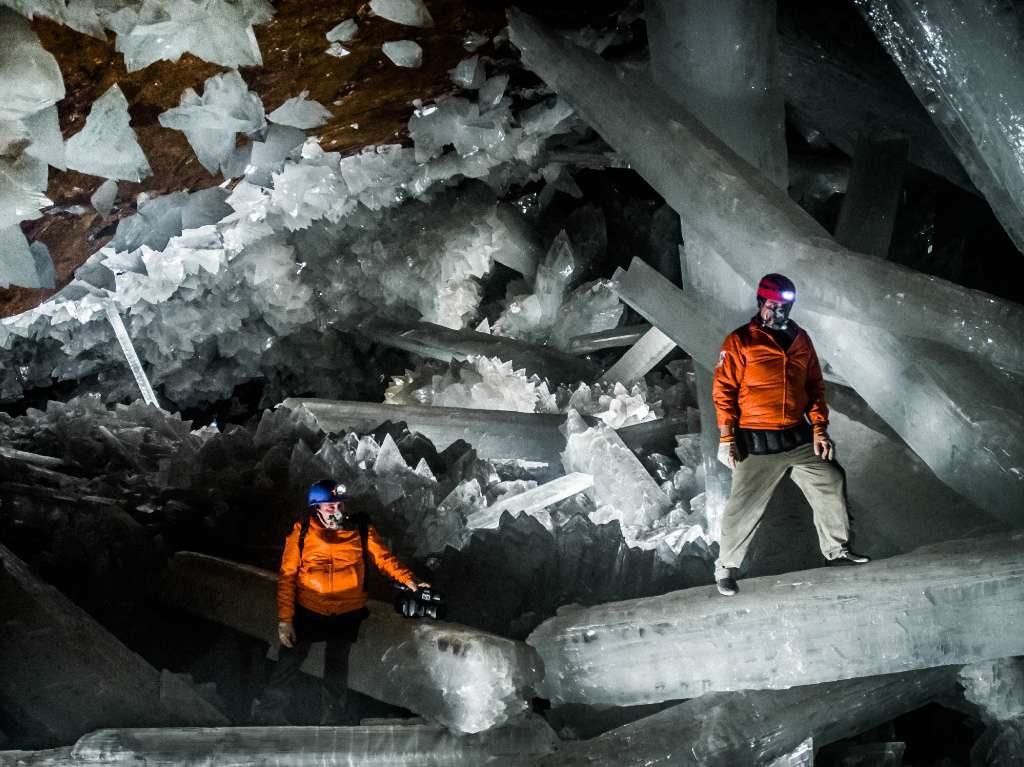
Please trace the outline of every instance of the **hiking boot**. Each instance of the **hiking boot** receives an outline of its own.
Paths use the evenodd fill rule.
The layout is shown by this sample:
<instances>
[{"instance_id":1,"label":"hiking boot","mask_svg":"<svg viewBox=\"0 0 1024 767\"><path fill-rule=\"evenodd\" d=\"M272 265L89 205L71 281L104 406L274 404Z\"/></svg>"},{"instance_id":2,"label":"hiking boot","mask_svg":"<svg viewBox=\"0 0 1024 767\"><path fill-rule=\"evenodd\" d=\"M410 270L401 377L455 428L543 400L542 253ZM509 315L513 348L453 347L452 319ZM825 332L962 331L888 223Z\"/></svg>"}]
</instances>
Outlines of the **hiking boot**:
<instances>
[{"instance_id":1,"label":"hiking boot","mask_svg":"<svg viewBox=\"0 0 1024 767\"><path fill-rule=\"evenodd\" d=\"M738 592L738 588L737 581L732 577L725 577L717 580L716 584L719 593L725 596L735 596Z\"/></svg>"},{"instance_id":2,"label":"hiking boot","mask_svg":"<svg viewBox=\"0 0 1024 767\"><path fill-rule=\"evenodd\" d=\"M833 565L856 565L869 563L871 561L869 557L855 553L849 550L844 550L834 559L829 562Z\"/></svg>"}]
</instances>

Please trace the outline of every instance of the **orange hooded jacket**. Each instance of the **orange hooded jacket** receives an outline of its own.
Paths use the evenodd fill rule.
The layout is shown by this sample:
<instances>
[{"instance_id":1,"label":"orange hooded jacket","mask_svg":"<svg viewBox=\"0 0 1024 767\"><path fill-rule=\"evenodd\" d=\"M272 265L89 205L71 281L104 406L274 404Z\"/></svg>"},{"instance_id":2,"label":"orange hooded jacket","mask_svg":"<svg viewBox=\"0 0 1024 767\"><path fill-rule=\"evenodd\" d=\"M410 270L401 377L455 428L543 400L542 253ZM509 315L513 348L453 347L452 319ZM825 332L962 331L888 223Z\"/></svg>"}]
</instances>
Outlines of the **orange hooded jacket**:
<instances>
[{"instance_id":1,"label":"orange hooded jacket","mask_svg":"<svg viewBox=\"0 0 1024 767\"><path fill-rule=\"evenodd\" d=\"M300 562L298 545L302 521L296 523L286 540L279 573L277 594L278 614L280 622L293 622L296 603L313 612L328 615L334 615L362 609L368 600L363 587L365 572L359 530L332 530L325 528L314 513L305 538ZM402 584L413 585L417 578L410 570L403 566L382 542L375 528L371 524L367 530L367 551L373 558L375 564L383 573Z\"/></svg>"},{"instance_id":2,"label":"orange hooded jacket","mask_svg":"<svg viewBox=\"0 0 1024 767\"><path fill-rule=\"evenodd\" d=\"M800 327L788 350L784 351L769 332L762 328L756 316L747 324L731 332L722 346L714 373L712 394L720 430L725 427L764 430L779 430L791 428L803 422L806 413L816 431L826 430L828 423L828 410L825 400L825 387L818 358L808 334Z\"/></svg>"}]
</instances>

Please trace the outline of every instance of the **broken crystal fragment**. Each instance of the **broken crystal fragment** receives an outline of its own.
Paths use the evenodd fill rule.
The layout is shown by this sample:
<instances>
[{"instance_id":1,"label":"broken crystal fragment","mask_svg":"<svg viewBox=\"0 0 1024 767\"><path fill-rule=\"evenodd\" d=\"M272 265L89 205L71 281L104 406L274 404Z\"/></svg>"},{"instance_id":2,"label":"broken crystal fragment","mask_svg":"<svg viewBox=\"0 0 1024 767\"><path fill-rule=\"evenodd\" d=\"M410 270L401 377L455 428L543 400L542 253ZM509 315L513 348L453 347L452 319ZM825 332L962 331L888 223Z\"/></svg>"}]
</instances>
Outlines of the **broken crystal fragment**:
<instances>
[{"instance_id":1,"label":"broken crystal fragment","mask_svg":"<svg viewBox=\"0 0 1024 767\"><path fill-rule=\"evenodd\" d=\"M0 49L0 120L11 120L22 119L54 105L65 96L65 89L61 73L56 60L41 44L28 21L10 9L0 7L0 27L3 31L3 45Z\"/></svg>"},{"instance_id":2,"label":"broken crystal fragment","mask_svg":"<svg viewBox=\"0 0 1024 767\"><path fill-rule=\"evenodd\" d=\"M272 122L305 130L321 126L331 118L332 114L317 101L307 99L309 92L305 90L296 97L288 99L279 107L268 115L267 119Z\"/></svg>"},{"instance_id":3,"label":"broken crystal fragment","mask_svg":"<svg viewBox=\"0 0 1024 767\"><path fill-rule=\"evenodd\" d=\"M638 767L654 764L684 765L688 767L727 767L768 764L795 765L806 764L808 732L816 746L823 746L869 730L948 693L956 681L956 669L942 668L792 688L785 690L710 693L617 728L587 741L561 743L558 753L538 761L544 767L573 767L596 764Z\"/></svg>"},{"instance_id":4,"label":"broken crystal fragment","mask_svg":"<svg viewBox=\"0 0 1024 767\"><path fill-rule=\"evenodd\" d=\"M422 0L371 0L370 8L377 16L399 24L418 27L431 27L434 23L430 14Z\"/></svg>"},{"instance_id":5,"label":"broken crystal fragment","mask_svg":"<svg viewBox=\"0 0 1024 767\"><path fill-rule=\"evenodd\" d=\"M617 362L602 375L602 381L613 383L617 382L629 386L643 379L645 375L660 363L676 346L675 342L657 328L651 327Z\"/></svg>"},{"instance_id":6,"label":"broken crystal fragment","mask_svg":"<svg viewBox=\"0 0 1024 767\"><path fill-rule=\"evenodd\" d=\"M262 103L258 95L250 90L236 69L206 79L202 97L189 87L182 94L179 105L160 114L158 120L162 126L183 131L201 164L212 173L217 173L235 150L235 133L251 134L265 127L266 120Z\"/></svg>"},{"instance_id":7,"label":"broken crystal fragment","mask_svg":"<svg viewBox=\"0 0 1024 767\"><path fill-rule=\"evenodd\" d=\"M348 42L355 38L358 31L358 24L354 19L350 18L341 22L326 33L326 39L331 42Z\"/></svg>"},{"instance_id":8,"label":"broken crystal fragment","mask_svg":"<svg viewBox=\"0 0 1024 767\"><path fill-rule=\"evenodd\" d=\"M566 447L561 460L566 472L581 472L594 476L593 498L598 508L592 518L599 523L616 519L621 523L628 541L627 528L646 528L669 511L671 503L643 465L613 429L603 423L589 426L574 409L566 415Z\"/></svg>"},{"instance_id":9,"label":"broken crystal fragment","mask_svg":"<svg viewBox=\"0 0 1024 767\"><path fill-rule=\"evenodd\" d=\"M741 581L741 593L727 600L713 596L714 586L689 589L660 596L568 611L543 623L527 640L539 650L545 666L544 697L557 701L627 705L698 696L711 691L784 688L902 671L973 662L1024 653L1024 634L998 629L1024 620L1024 583L1017 575L1024 561L1024 532L940 543L854 569L824 568Z\"/></svg>"},{"instance_id":10,"label":"broken crystal fragment","mask_svg":"<svg viewBox=\"0 0 1024 767\"><path fill-rule=\"evenodd\" d=\"M44 287L44 281L39 272L35 257L20 227L16 224L0 230L0 287L6 287L11 284L24 287Z\"/></svg>"},{"instance_id":11,"label":"broken crystal fragment","mask_svg":"<svg viewBox=\"0 0 1024 767\"><path fill-rule=\"evenodd\" d=\"M411 621L398 616L390 605L370 601L371 615L360 629L360 641L353 646L350 667L350 687L378 699L408 708L459 733L477 733L512 721L527 711L529 698L542 673L536 654L525 644L452 623ZM276 641L276 573L196 553L180 552L174 556L165 585L164 599L183 609L270 642ZM323 654L317 650L309 658L303 668L321 676L323 672Z\"/></svg>"},{"instance_id":12,"label":"broken crystal fragment","mask_svg":"<svg viewBox=\"0 0 1024 767\"><path fill-rule=\"evenodd\" d=\"M484 85L486 78L485 68L479 57L475 55L461 61L450 72L451 80L461 88L472 90L478 90Z\"/></svg>"},{"instance_id":13,"label":"broken crystal fragment","mask_svg":"<svg viewBox=\"0 0 1024 767\"><path fill-rule=\"evenodd\" d=\"M116 49L123 53L128 72L140 70L159 60L177 61L186 51L204 60L227 67L262 66L263 61L252 26L269 22L275 12L269 0L243 0L237 3L230 0L149 0L138 9L128 6L109 18L108 24L117 34Z\"/></svg>"},{"instance_id":14,"label":"broken crystal fragment","mask_svg":"<svg viewBox=\"0 0 1024 767\"><path fill-rule=\"evenodd\" d=\"M469 528L480 529L497 529L501 515L506 512L514 515L525 513L536 516L550 506L588 489L595 485L593 476L577 472L572 472L542 485L502 499L496 503L467 515L466 523ZM546 526L550 528L550 519Z\"/></svg>"},{"instance_id":15,"label":"broken crystal fragment","mask_svg":"<svg viewBox=\"0 0 1024 767\"><path fill-rule=\"evenodd\" d=\"M92 104L84 127L65 143L67 168L105 178L132 181L136 182L152 174L150 166L129 123L128 103L119 87L115 84Z\"/></svg>"},{"instance_id":16,"label":"broken crystal fragment","mask_svg":"<svg viewBox=\"0 0 1024 767\"><path fill-rule=\"evenodd\" d=\"M610 64L557 36L525 14L513 14L510 28L512 39L522 50L524 61L563 97L571 99L574 107L686 220L690 220L747 281L756 284L768 262L779 271L799 274L802 306L841 317L851 304L857 304L862 324L948 344L1015 371L1024 371L1024 309L1001 299L842 249L829 240L820 226L763 176L744 164L701 125L646 80L627 74L621 77ZM843 274L843 290L840 296L834 289L834 275ZM877 286L885 285L888 289L880 294Z\"/></svg>"},{"instance_id":17,"label":"broken crystal fragment","mask_svg":"<svg viewBox=\"0 0 1024 767\"><path fill-rule=\"evenodd\" d=\"M407 68L418 68L422 65L423 53L421 46L414 41L407 40L385 42L382 47L382 52L397 66Z\"/></svg>"},{"instance_id":18,"label":"broken crystal fragment","mask_svg":"<svg viewBox=\"0 0 1024 767\"><path fill-rule=\"evenodd\" d=\"M0 544L0 597L5 607L0 623L5 637L0 655L0 705L35 741L49 745L65 744L98 727L119 726L170 726L227 724L226 718L194 692L184 706L170 706L162 691L161 675L56 589L39 580L19 558Z\"/></svg>"},{"instance_id":19,"label":"broken crystal fragment","mask_svg":"<svg viewBox=\"0 0 1024 767\"><path fill-rule=\"evenodd\" d=\"M57 106L51 106L23 119L22 122L31 136L31 143L25 151L30 155L37 158L58 169L65 170L65 147L59 124Z\"/></svg>"},{"instance_id":20,"label":"broken crystal fragment","mask_svg":"<svg viewBox=\"0 0 1024 767\"><path fill-rule=\"evenodd\" d=\"M108 215L112 209L118 192L118 187L115 181L108 179L98 186L96 190L90 198L90 202L94 209L103 216Z\"/></svg>"},{"instance_id":21,"label":"broken crystal fragment","mask_svg":"<svg viewBox=\"0 0 1024 767\"><path fill-rule=\"evenodd\" d=\"M325 52L328 55L338 58L342 58L348 56L352 52L347 49L339 42L334 41ZM350 127L358 128L358 123L353 123Z\"/></svg>"}]
</instances>

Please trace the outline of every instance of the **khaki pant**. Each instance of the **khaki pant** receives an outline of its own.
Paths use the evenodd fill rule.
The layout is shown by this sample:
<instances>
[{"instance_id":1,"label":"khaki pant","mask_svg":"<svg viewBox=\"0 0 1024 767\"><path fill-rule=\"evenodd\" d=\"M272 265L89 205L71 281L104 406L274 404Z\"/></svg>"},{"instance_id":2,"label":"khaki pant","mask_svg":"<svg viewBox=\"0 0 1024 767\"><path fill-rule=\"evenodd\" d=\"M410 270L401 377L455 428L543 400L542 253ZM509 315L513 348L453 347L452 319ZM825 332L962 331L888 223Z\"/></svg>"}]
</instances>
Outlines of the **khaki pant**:
<instances>
[{"instance_id":1,"label":"khaki pant","mask_svg":"<svg viewBox=\"0 0 1024 767\"><path fill-rule=\"evenodd\" d=\"M783 453L748 456L733 469L732 491L723 513L720 554L715 570L716 579L727 577L741 565L760 523L773 492L788 470L792 469L791 478L804 494L812 508L822 554L830 561L846 550L849 536L849 522L845 497L843 472L832 462L824 461L815 455L811 443Z\"/></svg>"}]
</instances>

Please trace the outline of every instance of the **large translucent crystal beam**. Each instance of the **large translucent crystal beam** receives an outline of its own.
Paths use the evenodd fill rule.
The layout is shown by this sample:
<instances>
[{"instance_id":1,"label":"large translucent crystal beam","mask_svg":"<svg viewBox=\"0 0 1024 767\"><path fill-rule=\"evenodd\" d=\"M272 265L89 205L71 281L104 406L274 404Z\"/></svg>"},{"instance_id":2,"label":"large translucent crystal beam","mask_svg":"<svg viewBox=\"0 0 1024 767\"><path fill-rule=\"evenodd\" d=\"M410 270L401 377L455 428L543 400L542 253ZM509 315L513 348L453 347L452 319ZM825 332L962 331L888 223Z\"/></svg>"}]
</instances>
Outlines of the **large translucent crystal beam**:
<instances>
[{"instance_id":1,"label":"large translucent crystal beam","mask_svg":"<svg viewBox=\"0 0 1024 767\"><path fill-rule=\"evenodd\" d=\"M592 363L554 349L518 340L465 329L456 330L426 322L406 322L382 320L373 320L358 326L359 333L379 343L398 348L426 357L443 361L463 360L472 355L495 356L505 361L511 361L516 369L524 368L528 374L535 374L554 383L574 383L578 381L591 381L599 375L599 370Z\"/></svg>"},{"instance_id":2,"label":"large translucent crystal beam","mask_svg":"<svg viewBox=\"0 0 1024 767\"><path fill-rule=\"evenodd\" d=\"M775 689L978 661L1024 653L1024 632L1007 628L1024 625L1024 532L941 543L854 569L830 567L744 581L736 598L720 599L712 587L694 588L659 596L566 611L542 623L526 640L540 651L546 671L542 696L557 702L628 705L699 696L712 691Z\"/></svg>"},{"instance_id":3,"label":"large translucent crystal beam","mask_svg":"<svg viewBox=\"0 0 1024 767\"><path fill-rule=\"evenodd\" d=\"M788 11L789 4L783 2L780 12L779 46L786 102L796 119L821 133L831 143L852 158L859 133L868 126L882 126L907 135L910 140L910 162L928 170L973 193L977 191L954 154L895 66L882 51L875 52L855 42L842 25L815 23L818 19L801 12Z\"/></svg>"},{"instance_id":4,"label":"large translucent crystal beam","mask_svg":"<svg viewBox=\"0 0 1024 767\"><path fill-rule=\"evenodd\" d=\"M497 528L502 514L508 512L512 514L525 513L533 515L556 503L593 487L595 478L589 474L573 472L506 499L501 500L490 506L470 514L466 520L467 526L474 529L490 529Z\"/></svg>"},{"instance_id":5,"label":"large translucent crystal beam","mask_svg":"<svg viewBox=\"0 0 1024 767\"><path fill-rule=\"evenodd\" d=\"M566 351L570 353L582 355L605 349L631 346L638 342L651 327L649 324L644 323L637 325L617 327L610 330L576 336L571 339Z\"/></svg>"},{"instance_id":6,"label":"large translucent crystal beam","mask_svg":"<svg viewBox=\"0 0 1024 767\"><path fill-rule=\"evenodd\" d=\"M651 62L651 79L671 97L695 116L724 143L783 190L787 188L787 158L784 123L785 116L778 63L776 3L770 0L691 0L681 3L670 0L656 0L645 5Z\"/></svg>"},{"instance_id":7,"label":"large translucent crystal beam","mask_svg":"<svg viewBox=\"0 0 1024 767\"><path fill-rule=\"evenodd\" d=\"M39 580L17 556L0 544L0 635L0 710L13 718L33 743L42 746L65 744L96 728L110 726L172 726L229 724L225 717L184 684L150 666L57 590ZM174 704L184 699L184 706Z\"/></svg>"},{"instance_id":8,"label":"large translucent crystal beam","mask_svg":"<svg viewBox=\"0 0 1024 767\"><path fill-rule=\"evenodd\" d=\"M830 240L826 232L787 196L644 78L618 73L609 63L550 31L524 13L511 14L510 38L522 51L524 62L575 108L659 192L689 226L726 257L738 272L755 283L768 267L797 276L803 304L840 317L854 311L868 324L943 342L974 353L1010 369L1024 371L1024 307L887 262L848 251Z\"/></svg>"},{"instance_id":9,"label":"large translucent crystal beam","mask_svg":"<svg viewBox=\"0 0 1024 767\"><path fill-rule=\"evenodd\" d=\"M665 358L676 346L675 342L657 328L651 327L620 359L601 376L601 380L611 383L619 382L628 387L639 381Z\"/></svg>"},{"instance_id":10,"label":"large translucent crystal beam","mask_svg":"<svg viewBox=\"0 0 1024 767\"><path fill-rule=\"evenodd\" d=\"M480 457L490 459L516 458L558 465L565 440L559 429L565 418L561 415L475 409L404 405L400 406L376 403L296 398L288 398L281 405L291 409L303 408L312 414L324 431L340 433L347 431L370 432L386 421L404 421L411 431L423 433L441 451L460 438L471 444Z\"/></svg>"},{"instance_id":11,"label":"large translucent crystal beam","mask_svg":"<svg viewBox=\"0 0 1024 767\"><path fill-rule=\"evenodd\" d=\"M438 725L425 723L372 724L349 727L281 727L118 729L103 730L81 737L72 748L38 752L0 752L0 767L70 767L92 765L148 765L152 767L185 767L189 765L276 765L280 767L410 767L478 767L485 764L524 765L552 750L558 738L542 718L532 715L507 726L476 735L456 735Z\"/></svg>"},{"instance_id":12,"label":"large translucent crystal beam","mask_svg":"<svg viewBox=\"0 0 1024 767\"><path fill-rule=\"evenodd\" d=\"M535 651L522 643L452 623L408 620L397 615L391 606L371 601L371 615L361 629L360 641L353 646L350 667L350 686L372 697L407 708L460 733L476 733L505 724L525 711L543 672ZM179 552L172 560L165 582L164 599L177 607L276 645L276 573L192 552ZM319 676L323 675L323 654L313 653L303 668Z\"/></svg>"},{"instance_id":13,"label":"large translucent crystal beam","mask_svg":"<svg viewBox=\"0 0 1024 767\"><path fill-rule=\"evenodd\" d=\"M909 147L909 141L905 135L886 130L865 130L858 139L847 189L843 202L835 235L837 242L853 250L882 258L887 258L901 194Z\"/></svg>"},{"instance_id":14,"label":"large translucent crystal beam","mask_svg":"<svg viewBox=\"0 0 1024 767\"><path fill-rule=\"evenodd\" d=\"M159 406L155 393L147 376L122 319L115 306L112 302L106 302L105 307L106 315L125 356L126 360L140 390L143 399L148 405Z\"/></svg>"},{"instance_id":15,"label":"large translucent crystal beam","mask_svg":"<svg viewBox=\"0 0 1024 767\"><path fill-rule=\"evenodd\" d=\"M557 752L538 762L543 767L607 764L619 767L639 767L649 765L674 765L699 767L726 767L767 764L772 759L796 751L809 733L817 747L859 734L916 708L953 689L956 681L956 666L779 690L707 694L615 729L591 740L562 744Z\"/></svg>"},{"instance_id":16,"label":"large translucent crystal beam","mask_svg":"<svg viewBox=\"0 0 1024 767\"><path fill-rule=\"evenodd\" d=\"M1020 20L1015 4L993 0L928 0L856 0L856 5L910 85L1018 248L1024 252L1024 50L1021 45Z\"/></svg>"}]
</instances>

